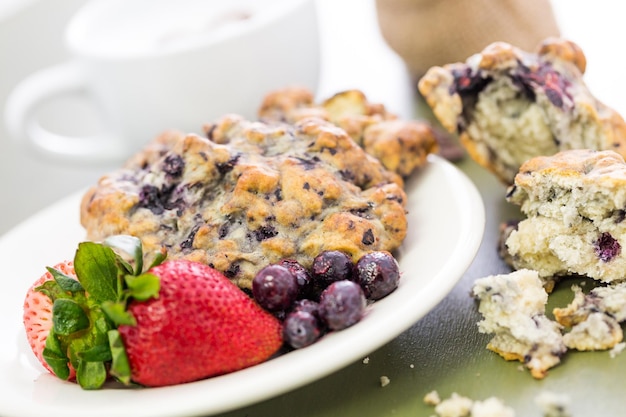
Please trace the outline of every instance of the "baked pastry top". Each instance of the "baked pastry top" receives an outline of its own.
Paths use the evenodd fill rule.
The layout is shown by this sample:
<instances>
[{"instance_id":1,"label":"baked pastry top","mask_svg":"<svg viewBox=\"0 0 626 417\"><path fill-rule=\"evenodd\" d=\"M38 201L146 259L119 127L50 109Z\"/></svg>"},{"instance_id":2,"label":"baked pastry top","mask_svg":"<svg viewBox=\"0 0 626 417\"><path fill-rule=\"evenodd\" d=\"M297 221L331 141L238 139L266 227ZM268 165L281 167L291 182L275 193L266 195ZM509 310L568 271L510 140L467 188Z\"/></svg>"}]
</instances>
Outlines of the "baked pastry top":
<instances>
[{"instance_id":1,"label":"baked pastry top","mask_svg":"<svg viewBox=\"0 0 626 417\"><path fill-rule=\"evenodd\" d=\"M522 163L535 156L552 155L561 150L578 149L613 150L626 157L626 124L620 115L594 97L583 80L587 60L580 47L574 43L563 39L549 38L544 41L535 52L527 52L504 42L493 43L465 61L431 68L418 83L419 90L443 126L451 132L458 134L461 143L476 162L493 172L504 184L511 185Z\"/></svg>"},{"instance_id":2,"label":"baked pastry top","mask_svg":"<svg viewBox=\"0 0 626 417\"><path fill-rule=\"evenodd\" d=\"M522 165L513 185L508 190L507 201L520 206L525 217L504 236L502 251L507 262L516 269L527 268L536 270L546 283L561 276L570 275L582 275L604 282L618 282L626 279L626 188L626 164L622 156L612 151L568 150L549 156L532 158Z\"/></svg>"},{"instance_id":3,"label":"baked pastry top","mask_svg":"<svg viewBox=\"0 0 626 417\"><path fill-rule=\"evenodd\" d=\"M338 93L320 103L315 103L313 95L309 90L297 87L288 87L268 94L261 105L258 114L260 120L268 122L280 121L290 123L309 117L317 117L330 122L344 129L366 152L375 157L388 169L406 177L416 170L425 165L428 154L438 152L438 134L428 122L413 120L401 120L394 114L389 112L383 104L369 102L364 93L358 90L349 90Z\"/></svg>"},{"instance_id":4,"label":"baked pastry top","mask_svg":"<svg viewBox=\"0 0 626 417\"><path fill-rule=\"evenodd\" d=\"M265 265L286 258L295 259L307 267L318 253L327 249L343 250L356 258L372 250L395 250L402 242L408 229L405 212L406 197L401 176L387 170L353 141L342 129L316 118L303 119L292 125L248 121L231 114L205 127L206 137L170 132L163 134L120 169L102 177L84 196L81 205L81 221L90 240L99 241L114 234L129 234L141 238L147 252L165 247L170 258L188 258L208 264L223 272L242 288L249 288L256 272Z\"/></svg>"}]
</instances>

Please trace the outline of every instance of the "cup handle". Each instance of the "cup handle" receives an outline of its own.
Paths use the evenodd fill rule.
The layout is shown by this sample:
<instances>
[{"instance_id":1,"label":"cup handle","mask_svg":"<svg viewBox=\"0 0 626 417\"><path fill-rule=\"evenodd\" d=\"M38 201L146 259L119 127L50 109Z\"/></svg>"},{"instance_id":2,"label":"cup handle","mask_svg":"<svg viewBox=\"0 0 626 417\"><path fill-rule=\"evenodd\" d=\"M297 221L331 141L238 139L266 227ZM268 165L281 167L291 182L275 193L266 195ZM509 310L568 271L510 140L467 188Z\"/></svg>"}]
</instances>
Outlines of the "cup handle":
<instances>
[{"instance_id":1,"label":"cup handle","mask_svg":"<svg viewBox=\"0 0 626 417\"><path fill-rule=\"evenodd\" d=\"M101 133L86 137L73 137L53 132L45 128L38 123L35 116L38 108L46 102L65 95L87 92L86 76L78 62L71 61L41 70L31 75L18 84L10 94L6 102L5 121L10 136L19 141L24 141L40 152L47 156L57 159L75 162L109 162L122 159L126 156L120 140L111 134Z\"/></svg>"}]
</instances>

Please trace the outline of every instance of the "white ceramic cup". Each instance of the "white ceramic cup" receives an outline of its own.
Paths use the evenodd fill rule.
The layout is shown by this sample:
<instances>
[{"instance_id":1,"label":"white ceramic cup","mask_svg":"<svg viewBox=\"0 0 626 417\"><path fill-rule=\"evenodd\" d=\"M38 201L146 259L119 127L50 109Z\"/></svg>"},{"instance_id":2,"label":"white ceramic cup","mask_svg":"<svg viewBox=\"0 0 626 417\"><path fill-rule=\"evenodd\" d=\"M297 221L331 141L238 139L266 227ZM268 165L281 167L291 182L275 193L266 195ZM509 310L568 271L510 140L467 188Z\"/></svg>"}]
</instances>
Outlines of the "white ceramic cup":
<instances>
[{"instance_id":1,"label":"white ceramic cup","mask_svg":"<svg viewBox=\"0 0 626 417\"><path fill-rule=\"evenodd\" d=\"M6 124L11 135L44 154L63 161L108 162L126 158L164 130L175 129L191 132L200 131L203 124L228 113L236 113L253 120L264 95L275 89L295 85L317 90L320 67L318 23L314 0L92 0L81 8L69 22L65 35L66 44L73 58L69 62L41 70L22 81L11 93L6 104ZM102 116L104 131L91 137L74 137L53 132L37 122L37 110L45 103L76 93L88 93Z\"/></svg>"}]
</instances>

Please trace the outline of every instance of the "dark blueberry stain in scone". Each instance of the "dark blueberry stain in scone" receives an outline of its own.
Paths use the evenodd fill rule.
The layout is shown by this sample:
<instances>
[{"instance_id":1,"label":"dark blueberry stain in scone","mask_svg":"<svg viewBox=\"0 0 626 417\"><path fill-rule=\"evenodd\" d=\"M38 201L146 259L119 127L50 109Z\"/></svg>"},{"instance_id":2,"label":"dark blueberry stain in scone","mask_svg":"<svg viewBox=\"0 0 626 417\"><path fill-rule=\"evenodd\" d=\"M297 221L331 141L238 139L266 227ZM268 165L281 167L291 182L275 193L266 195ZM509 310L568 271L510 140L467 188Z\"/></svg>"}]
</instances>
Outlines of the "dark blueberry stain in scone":
<instances>
[{"instance_id":1,"label":"dark blueberry stain in scone","mask_svg":"<svg viewBox=\"0 0 626 417\"><path fill-rule=\"evenodd\" d=\"M233 278L239 273L240 267L239 265L235 263L231 263L229 267L223 272L226 277L231 279Z\"/></svg>"},{"instance_id":2,"label":"dark blueberry stain in scone","mask_svg":"<svg viewBox=\"0 0 626 417\"><path fill-rule=\"evenodd\" d=\"M164 158L162 165L162 169L169 177L174 178L178 178L182 175L184 168L185 164L183 159L181 155L175 154L171 154Z\"/></svg>"},{"instance_id":3,"label":"dark blueberry stain in scone","mask_svg":"<svg viewBox=\"0 0 626 417\"><path fill-rule=\"evenodd\" d=\"M194 238L201 226L200 224L194 226L186 238L186 239L181 242L180 245L181 250L188 249L192 248Z\"/></svg>"},{"instance_id":4,"label":"dark blueberry stain in scone","mask_svg":"<svg viewBox=\"0 0 626 417\"><path fill-rule=\"evenodd\" d=\"M228 234L230 230L231 223L229 222L224 222L218 229L218 235L219 239L224 239Z\"/></svg>"},{"instance_id":5,"label":"dark blueberry stain in scone","mask_svg":"<svg viewBox=\"0 0 626 417\"><path fill-rule=\"evenodd\" d=\"M618 209L620 210L616 210L612 215L613 218L614 216L614 222L617 224L621 223L626 217L626 210L622 209Z\"/></svg>"},{"instance_id":6,"label":"dark blueberry stain in scone","mask_svg":"<svg viewBox=\"0 0 626 417\"><path fill-rule=\"evenodd\" d=\"M485 88L492 80L492 78L484 75L480 70L475 72L468 66L452 70L452 74L454 78L450 93L452 94L457 93L462 96L466 96L470 95L475 96Z\"/></svg>"},{"instance_id":7,"label":"dark blueberry stain in scone","mask_svg":"<svg viewBox=\"0 0 626 417\"><path fill-rule=\"evenodd\" d=\"M353 172L351 170L347 169L343 169L338 171L342 179L343 180L347 182L354 182L355 178L355 176Z\"/></svg>"},{"instance_id":8,"label":"dark blueberry stain in scone","mask_svg":"<svg viewBox=\"0 0 626 417\"><path fill-rule=\"evenodd\" d=\"M139 195L139 202L137 203L137 207L149 209L153 214L158 215L162 214L165 210L177 210L177 215L181 216L186 207L186 204L183 195L185 187L187 186L173 183L164 185L160 188L150 184L145 184L140 188Z\"/></svg>"},{"instance_id":9,"label":"dark blueberry stain in scone","mask_svg":"<svg viewBox=\"0 0 626 417\"><path fill-rule=\"evenodd\" d=\"M350 209L349 211L350 213L362 218L368 219L372 218L371 211L373 207L373 203L369 202L366 206L359 207Z\"/></svg>"},{"instance_id":10,"label":"dark blueberry stain in scone","mask_svg":"<svg viewBox=\"0 0 626 417\"><path fill-rule=\"evenodd\" d=\"M216 163L216 167L219 173L223 175L224 175L231 171L236 165L241 156L240 154L233 155L227 162L223 163Z\"/></svg>"},{"instance_id":11,"label":"dark blueberry stain in scone","mask_svg":"<svg viewBox=\"0 0 626 417\"><path fill-rule=\"evenodd\" d=\"M280 188L276 188L274 192L274 195L276 199L276 201L282 201L283 199L282 194L282 190Z\"/></svg>"},{"instance_id":12,"label":"dark blueberry stain in scone","mask_svg":"<svg viewBox=\"0 0 626 417\"><path fill-rule=\"evenodd\" d=\"M617 240L608 232L603 232L593 244L596 256L603 262L609 262L619 255L621 252L621 246Z\"/></svg>"},{"instance_id":13,"label":"dark blueberry stain in scone","mask_svg":"<svg viewBox=\"0 0 626 417\"><path fill-rule=\"evenodd\" d=\"M458 94L462 102L462 111L457 124L457 128L460 133L464 131L466 127L470 124L473 118L473 112L480 92L484 90L487 85L492 82L493 78L485 74L481 71L474 72L469 66L462 66L464 67L452 69L452 73L454 80L450 87L449 94Z\"/></svg>"},{"instance_id":14,"label":"dark blueberry stain in scone","mask_svg":"<svg viewBox=\"0 0 626 417\"><path fill-rule=\"evenodd\" d=\"M274 226L270 225L264 225L257 229L258 230L253 231L255 237L258 242L271 238L277 235L278 233Z\"/></svg>"},{"instance_id":15,"label":"dark blueberry stain in scone","mask_svg":"<svg viewBox=\"0 0 626 417\"><path fill-rule=\"evenodd\" d=\"M303 168L306 171L314 169L318 164L320 160L317 156L310 157L312 158L295 157Z\"/></svg>"},{"instance_id":16,"label":"dark blueberry stain in scone","mask_svg":"<svg viewBox=\"0 0 626 417\"><path fill-rule=\"evenodd\" d=\"M367 229L363 234L362 240L361 240L364 245L372 245L375 241L375 237L373 232L372 229Z\"/></svg>"},{"instance_id":17,"label":"dark blueberry stain in scone","mask_svg":"<svg viewBox=\"0 0 626 417\"><path fill-rule=\"evenodd\" d=\"M159 188L153 185L146 184L142 186L139 195L139 199L138 206L140 207L149 209L153 213L157 215L161 214L165 211L166 199L163 194Z\"/></svg>"},{"instance_id":18,"label":"dark blueberry stain in scone","mask_svg":"<svg viewBox=\"0 0 626 417\"><path fill-rule=\"evenodd\" d=\"M402 204L403 204L404 199L399 195L391 194L386 196L386 200L399 202L397 203Z\"/></svg>"},{"instance_id":19,"label":"dark blueberry stain in scone","mask_svg":"<svg viewBox=\"0 0 626 417\"><path fill-rule=\"evenodd\" d=\"M516 72L510 75L513 82L527 97L531 101L536 101L536 91L543 91L550 102L556 107L562 110L566 110L566 98L569 103L573 103L573 98L569 90L571 83L549 63L544 62L535 67L531 68L520 62Z\"/></svg>"},{"instance_id":20,"label":"dark blueberry stain in scone","mask_svg":"<svg viewBox=\"0 0 626 417\"><path fill-rule=\"evenodd\" d=\"M216 124L212 124L206 131L206 136L209 140L213 141L214 139L213 135L215 130L217 127L217 125Z\"/></svg>"}]
</instances>

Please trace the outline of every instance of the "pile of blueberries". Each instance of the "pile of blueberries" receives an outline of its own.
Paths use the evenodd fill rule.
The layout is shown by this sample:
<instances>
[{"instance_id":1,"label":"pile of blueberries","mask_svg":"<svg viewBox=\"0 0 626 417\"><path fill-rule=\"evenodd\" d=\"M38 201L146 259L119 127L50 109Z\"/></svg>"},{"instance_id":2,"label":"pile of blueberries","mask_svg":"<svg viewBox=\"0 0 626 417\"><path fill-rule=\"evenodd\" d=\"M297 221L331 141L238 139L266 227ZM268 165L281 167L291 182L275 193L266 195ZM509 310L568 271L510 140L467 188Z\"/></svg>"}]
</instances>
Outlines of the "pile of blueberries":
<instances>
[{"instance_id":1,"label":"pile of blueberries","mask_svg":"<svg viewBox=\"0 0 626 417\"><path fill-rule=\"evenodd\" d=\"M355 262L350 256L343 252L335 250L328 250L322 252L314 258L311 268L307 269L296 261L287 259L265 267L258 272L252 283L252 293L255 300L265 309L283 319L283 338L288 345L296 349L312 344L328 331L342 330L360 321L364 314L367 303L381 299L396 290L400 277L399 266L397 261L391 253L384 251L376 251L365 254Z\"/></svg>"}]
</instances>

